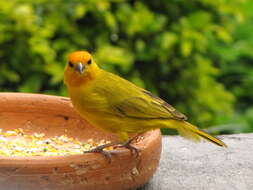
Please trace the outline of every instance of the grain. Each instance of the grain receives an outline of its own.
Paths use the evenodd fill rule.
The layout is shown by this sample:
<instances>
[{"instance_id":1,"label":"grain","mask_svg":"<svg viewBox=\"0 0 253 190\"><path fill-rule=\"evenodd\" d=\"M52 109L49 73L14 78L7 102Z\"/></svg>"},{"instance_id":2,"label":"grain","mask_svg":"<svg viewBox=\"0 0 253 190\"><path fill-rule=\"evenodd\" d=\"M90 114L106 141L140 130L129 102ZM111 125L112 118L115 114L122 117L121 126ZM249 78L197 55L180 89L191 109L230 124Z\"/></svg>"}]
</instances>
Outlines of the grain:
<instances>
[{"instance_id":1,"label":"grain","mask_svg":"<svg viewBox=\"0 0 253 190\"><path fill-rule=\"evenodd\" d=\"M25 157L32 156L59 156L70 155L83 154L84 151L90 150L96 147L111 142L106 140L94 141L93 139L89 139L86 141L80 141L79 139L72 137L68 137L67 135L63 135L51 137L47 137L44 133L25 134L23 130L20 128L18 129L11 130L3 132L0 128L0 156L27 156ZM111 147L104 150L110 150L113 148Z\"/></svg>"}]
</instances>

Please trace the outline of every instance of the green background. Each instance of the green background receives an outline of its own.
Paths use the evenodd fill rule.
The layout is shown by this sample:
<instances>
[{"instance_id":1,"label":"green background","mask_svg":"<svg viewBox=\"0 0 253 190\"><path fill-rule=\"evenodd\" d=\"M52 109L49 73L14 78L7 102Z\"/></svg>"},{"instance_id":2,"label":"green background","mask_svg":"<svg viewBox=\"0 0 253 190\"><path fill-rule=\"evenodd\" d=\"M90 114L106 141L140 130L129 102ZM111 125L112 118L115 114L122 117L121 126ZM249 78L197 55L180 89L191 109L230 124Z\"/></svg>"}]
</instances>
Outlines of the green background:
<instances>
[{"instance_id":1,"label":"green background","mask_svg":"<svg viewBox=\"0 0 253 190\"><path fill-rule=\"evenodd\" d=\"M99 65L105 69L118 74L162 97L189 117L189 121L215 134L226 133L253 132L253 63L253 0L142 0L135 1L117 0L12 0L9 1L0 1L0 90L61 95L67 96L66 88L63 84L63 71L68 53L82 49L91 51Z\"/></svg>"}]
</instances>

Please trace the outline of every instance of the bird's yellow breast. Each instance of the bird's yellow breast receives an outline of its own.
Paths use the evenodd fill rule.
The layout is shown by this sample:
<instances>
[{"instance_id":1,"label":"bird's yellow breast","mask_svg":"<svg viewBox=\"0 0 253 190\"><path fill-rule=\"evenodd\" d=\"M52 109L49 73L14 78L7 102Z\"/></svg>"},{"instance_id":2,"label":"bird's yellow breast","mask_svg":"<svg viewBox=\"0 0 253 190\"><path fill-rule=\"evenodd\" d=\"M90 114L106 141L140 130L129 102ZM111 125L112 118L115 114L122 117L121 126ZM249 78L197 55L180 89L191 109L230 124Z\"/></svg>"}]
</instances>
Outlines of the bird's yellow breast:
<instances>
[{"instance_id":1,"label":"bird's yellow breast","mask_svg":"<svg viewBox=\"0 0 253 190\"><path fill-rule=\"evenodd\" d=\"M89 85L79 86L78 88L74 87L69 87L69 94L75 109L76 109L79 114L93 125L96 127L115 133L127 132L128 133L133 133L145 131L153 128L154 120L152 124L151 122L147 121L133 119L123 116L116 112L113 107L112 102L117 101L123 97L119 93L116 98L115 95L108 99L108 95L110 96L106 90L110 91L114 94L118 94L112 90L113 86L108 85L106 80L101 81L102 77L92 81ZM103 83L105 88L100 88ZM153 126L148 127L151 124ZM121 87L124 88L124 85Z\"/></svg>"},{"instance_id":2,"label":"bird's yellow breast","mask_svg":"<svg viewBox=\"0 0 253 190\"><path fill-rule=\"evenodd\" d=\"M81 87L77 88L69 88L69 94L75 109L79 114L93 125L96 127L112 132L116 132L120 128L117 126L120 126L122 122L117 119L114 119L113 115L111 114L110 113L108 105L107 99L102 96L102 95L97 93L94 89L94 85L90 85L90 86Z\"/></svg>"}]
</instances>

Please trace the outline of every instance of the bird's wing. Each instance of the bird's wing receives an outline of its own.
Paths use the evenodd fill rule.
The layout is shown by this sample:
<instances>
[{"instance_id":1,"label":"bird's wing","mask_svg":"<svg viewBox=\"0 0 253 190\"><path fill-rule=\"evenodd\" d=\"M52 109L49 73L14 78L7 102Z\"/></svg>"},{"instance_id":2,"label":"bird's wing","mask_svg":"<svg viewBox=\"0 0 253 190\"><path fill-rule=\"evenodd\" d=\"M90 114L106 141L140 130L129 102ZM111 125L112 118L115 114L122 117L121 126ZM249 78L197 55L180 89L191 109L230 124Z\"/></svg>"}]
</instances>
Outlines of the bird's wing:
<instances>
[{"instance_id":1,"label":"bird's wing","mask_svg":"<svg viewBox=\"0 0 253 190\"><path fill-rule=\"evenodd\" d=\"M98 97L103 98L106 103L100 104L101 105L105 105L105 107L100 109L114 114L126 117L140 119L168 119L183 120L187 120L186 116L179 112L173 107L158 97L147 91L137 86L132 83L111 73L105 72L100 76L102 80L97 80L100 82L94 84L94 94L98 94ZM103 81L103 85L101 85L101 81ZM96 102L93 104L97 106Z\"/></svg>"},{"instance_id":2,"label":"bird's wing","mask_svg":"<svg viewBox=\"0 0 253 190\"><path fill-rule=\"evenodd\" d=\"M114 110L116 110L118 114L120 114L129 117L139 119L168 119L183 120L187 120L186 116L179 112L173 107L158 97L149 92L142 89L140 89L143 94L139 96L132 96L128 97L113 105Z\"/></svg>"},{"instance_id":3,"label":"bird's wing","mask_svg":"<svg viewBox=\"0 0 253 190\"><path fill-rule=\"evenodd\" d=\"M167 110L167 112L170 112L176 119L183 120L187 120L187 117L185 115L178 111L172 106L160 98L156 96L150 92L149 92L145 90L143 90L143 93L147 95L152 98L152 102L156 102L159 106L161 106Z\"/></svg>"}]
</instances>

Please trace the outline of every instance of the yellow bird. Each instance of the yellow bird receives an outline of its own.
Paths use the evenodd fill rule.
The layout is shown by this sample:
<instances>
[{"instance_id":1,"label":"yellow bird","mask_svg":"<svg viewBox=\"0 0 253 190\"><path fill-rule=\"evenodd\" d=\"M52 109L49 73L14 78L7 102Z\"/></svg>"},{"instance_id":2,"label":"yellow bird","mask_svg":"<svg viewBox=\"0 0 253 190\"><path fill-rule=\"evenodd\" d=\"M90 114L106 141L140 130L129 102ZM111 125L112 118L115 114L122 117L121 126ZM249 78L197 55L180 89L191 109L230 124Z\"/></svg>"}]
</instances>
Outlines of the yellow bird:
<instances>
[{"instance_id":1,"label":"yellow bird","mask_svg":"<svg viewBox=\"0 0 253 190\"><path fill-rule=\"evenodd\" d=\"M187 122L187 117L178 111L173 107L158 97L126 80L116 75L99 68L91 54L86 51L77 51L70 54L68 58L68 62L65 68L64 77L64 81L67 86L70 97L74 107L79 114L94 126L118 135L120 142L125 142L124 146L130 149L136 150L130 143L129 134L134 133L141 133L150 130L160 128L167 128L176 129L180 135L186 138L197 142L203 138L219 146L226 146L226 144L220 140L199 129L195 126ZM101 146L89 152L99 152L106 153L103 150L106 146Z\"/></svg>"}]
</instances>

